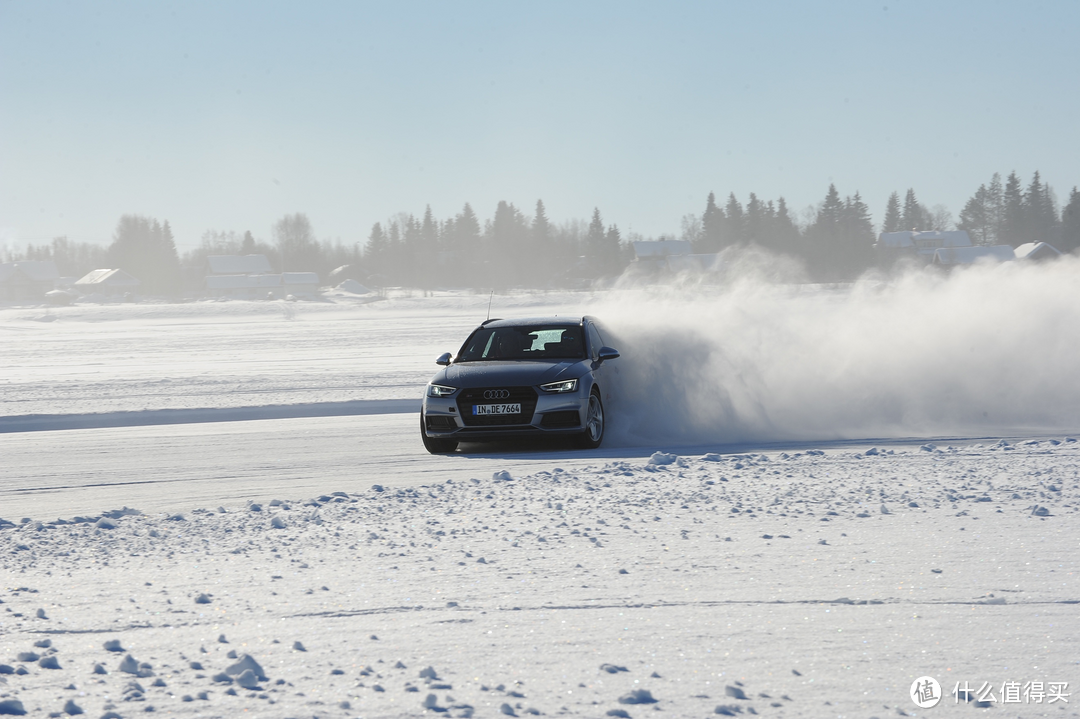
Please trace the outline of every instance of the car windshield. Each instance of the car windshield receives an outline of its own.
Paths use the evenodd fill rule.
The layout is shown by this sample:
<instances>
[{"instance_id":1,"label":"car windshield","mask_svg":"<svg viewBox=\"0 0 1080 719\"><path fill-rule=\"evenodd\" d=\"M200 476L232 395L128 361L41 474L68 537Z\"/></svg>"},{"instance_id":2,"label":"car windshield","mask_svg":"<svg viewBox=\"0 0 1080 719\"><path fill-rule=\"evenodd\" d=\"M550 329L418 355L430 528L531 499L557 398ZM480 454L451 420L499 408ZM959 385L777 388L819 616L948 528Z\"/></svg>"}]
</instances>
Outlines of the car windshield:
<instances>
[{"instance_id":1,"label":"car windshield","mask_svg":"<svg viewBox=\"0 0 1080 719\"><path fill-rule=\"evenodd\" d=\"M491 360L584 359L583 331L581 326L530 325L478 329L467 341L455 361L460 362Z\"/></svg>"}]
</instances>

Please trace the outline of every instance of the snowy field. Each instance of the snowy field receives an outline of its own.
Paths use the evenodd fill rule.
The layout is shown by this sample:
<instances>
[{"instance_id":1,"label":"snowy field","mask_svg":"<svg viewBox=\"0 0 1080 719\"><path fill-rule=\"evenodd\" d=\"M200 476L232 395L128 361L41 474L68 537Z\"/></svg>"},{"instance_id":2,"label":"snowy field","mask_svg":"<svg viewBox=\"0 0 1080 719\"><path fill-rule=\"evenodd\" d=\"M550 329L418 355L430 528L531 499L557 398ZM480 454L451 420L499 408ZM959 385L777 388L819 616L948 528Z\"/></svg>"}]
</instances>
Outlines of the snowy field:
<instances>
[{"instance_id":1,"label":"snowy field","mask_svg":"<svg viewBox=\"0 0 1080 719\"><path fill-rule=\"evenodd\" d=\"M840 289L754 282L722 288L495 295L492 316L591 313L606 321L621 352L619 399L609 407L609 438L601 450L580 453L558 445L471 447L441 458L423 453L412 410L442 351L452 351L486 312L488 296L448 292L296 304L238 302L0 309L0 461L0 567L0 712L127 717L153 712L195 717L676 716L748 715L802 717L968 716L1077 716L1080 680L1080 525L1076 514L1080 495L1080 285L1076 262L1040 267L1003 266L944 276L917 274ZM945 696L937 707L921 710L908 695L911 682L924 674L938 679ZM128 418L96 429L48 430L55 418L101 415Z\"/></svg>"},{"instance_id":2,"label":"snowy field","mask_svg":"<svg viewBox=\"0 0 1080 719\"><path fill-rule=\"evenodd\" d=\"M0 335L5 345L0 382L0 416L265 406L396 398L419 398L439 354L458 349L466 334L483 319L489 297L462 293L441 293L436 298L398 291L385 300L339 295L326 303L203 301L184 304L124 304L0 310ZM552 303L543 295L499 298L514 311L559 311L563 299L567 310L581 304L580 297L559 295Z\"/></svg>"},{"instance_id":3,"label":"snowy field","mask_svg":"<svg viewBox=\"0 0 1080 719\"><path fill-rule=\"evenodd\" d=\"M544 471L342 491L328 485L326 494L171 513L68 517L68 523L29 522L0 533L6 584L0 621L0 658L21 673L1 676L4 691L36 716L61 711L69 700L92 716L136 716L149 709L192 717L407 717L447 708L449 715L707 716L718 710L766 716L966 716L978 710L946 701L923 713L908 699L908 685L916 676L933 675L951 692L954 681L999 686L1008 681L1078 682L1078 443L1054 440L963 447L687 456L608 462L567 470L555 460ZM1005 716L1075 716L1076 697L1070 703L1005 705L994 711ZM252 656L266 678L240 675L230 654Z\"/></svg>"}]
</instances>

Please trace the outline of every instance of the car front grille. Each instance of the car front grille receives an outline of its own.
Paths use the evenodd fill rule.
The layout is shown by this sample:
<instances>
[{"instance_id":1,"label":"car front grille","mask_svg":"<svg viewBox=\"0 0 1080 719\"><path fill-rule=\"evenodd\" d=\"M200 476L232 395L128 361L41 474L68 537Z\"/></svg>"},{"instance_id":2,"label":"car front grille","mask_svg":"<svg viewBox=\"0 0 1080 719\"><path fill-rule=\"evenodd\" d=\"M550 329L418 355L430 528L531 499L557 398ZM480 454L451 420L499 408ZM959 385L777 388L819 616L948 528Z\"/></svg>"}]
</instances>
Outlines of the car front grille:
<instances>
[{"instance_id":1,"label":"car front grille","mask_svg":"<svg viewBox=\"0 0 1080 719\"><path fill-rule=\"evenodd\" d=\"M537 395L535 389L527 387L500 387L465 389L456 397L460 416L464 424L469 427L481 426L525 425L531 422L537 402ZM521 403L521 413L508 415L473 415L474 406L484 404L516 404ZM485 392L492 390L506 390L509 396L492 399L485 399Z\"/></svg>"}]
</instances>

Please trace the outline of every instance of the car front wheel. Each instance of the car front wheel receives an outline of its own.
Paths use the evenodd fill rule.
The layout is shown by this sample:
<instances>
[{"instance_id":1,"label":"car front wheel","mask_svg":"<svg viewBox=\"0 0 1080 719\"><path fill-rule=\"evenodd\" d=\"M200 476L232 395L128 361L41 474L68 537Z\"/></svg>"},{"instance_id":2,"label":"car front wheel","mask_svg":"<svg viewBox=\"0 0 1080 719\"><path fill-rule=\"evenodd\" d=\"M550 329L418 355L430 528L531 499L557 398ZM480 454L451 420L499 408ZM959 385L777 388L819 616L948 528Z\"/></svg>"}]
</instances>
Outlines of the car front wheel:
<instances>
[{"instance_id":1,"label":"car front wheel","mask_svg":"<svg viewBox=\"0 0 1080 719\"><path fill-rule=\"evenodd\" d=\"M450 439L432 438L427 435L424 416L421 412L420 422L421 436L424 446L430 454L441 454L454 452L458 446L458 442Z\"/></svg>"},{"instance_id":2,"label":"car front wheel","mask_svg":"<svg viewBox=\"0 0 1080 719\"><path fill-rule=\"evenodd\" d=\"M605 425L603 407L599 392L594 389L590 396L587 408L584 431L578 438L577 443L580 448L587 449L595 449L599 447L603 440Z\"/></svg>"}]
</instances>

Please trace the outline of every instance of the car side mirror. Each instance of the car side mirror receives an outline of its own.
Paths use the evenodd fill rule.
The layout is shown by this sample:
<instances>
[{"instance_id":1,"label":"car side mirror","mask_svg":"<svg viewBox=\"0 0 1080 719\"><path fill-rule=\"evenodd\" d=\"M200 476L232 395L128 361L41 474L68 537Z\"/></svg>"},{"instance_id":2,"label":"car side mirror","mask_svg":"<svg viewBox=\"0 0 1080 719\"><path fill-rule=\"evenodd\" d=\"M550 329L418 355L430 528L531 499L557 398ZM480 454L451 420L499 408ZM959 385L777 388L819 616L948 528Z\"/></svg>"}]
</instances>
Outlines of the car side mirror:
<instances>
[{"instance_id":1,"label":"car side mirror","mask_svg":"<svg viewBox=\"0 0 1080 719\"><path fill-rule=\"evenodd\" d=\"M599 361L611 360L619 357L620 353L615 349L610 347L604 346L599 349L598 356Z\"/></svg>"},{"instance_id":2,"label":"car side mirror","mask_svg":"<svg viewBox=\"0 0 1080 719\"><path fill-rule=\"evenodd\" d=\"M451 364L451 353L447 352L437 358L436 365L447 366Z\"/></svg>"}]
</instances>

